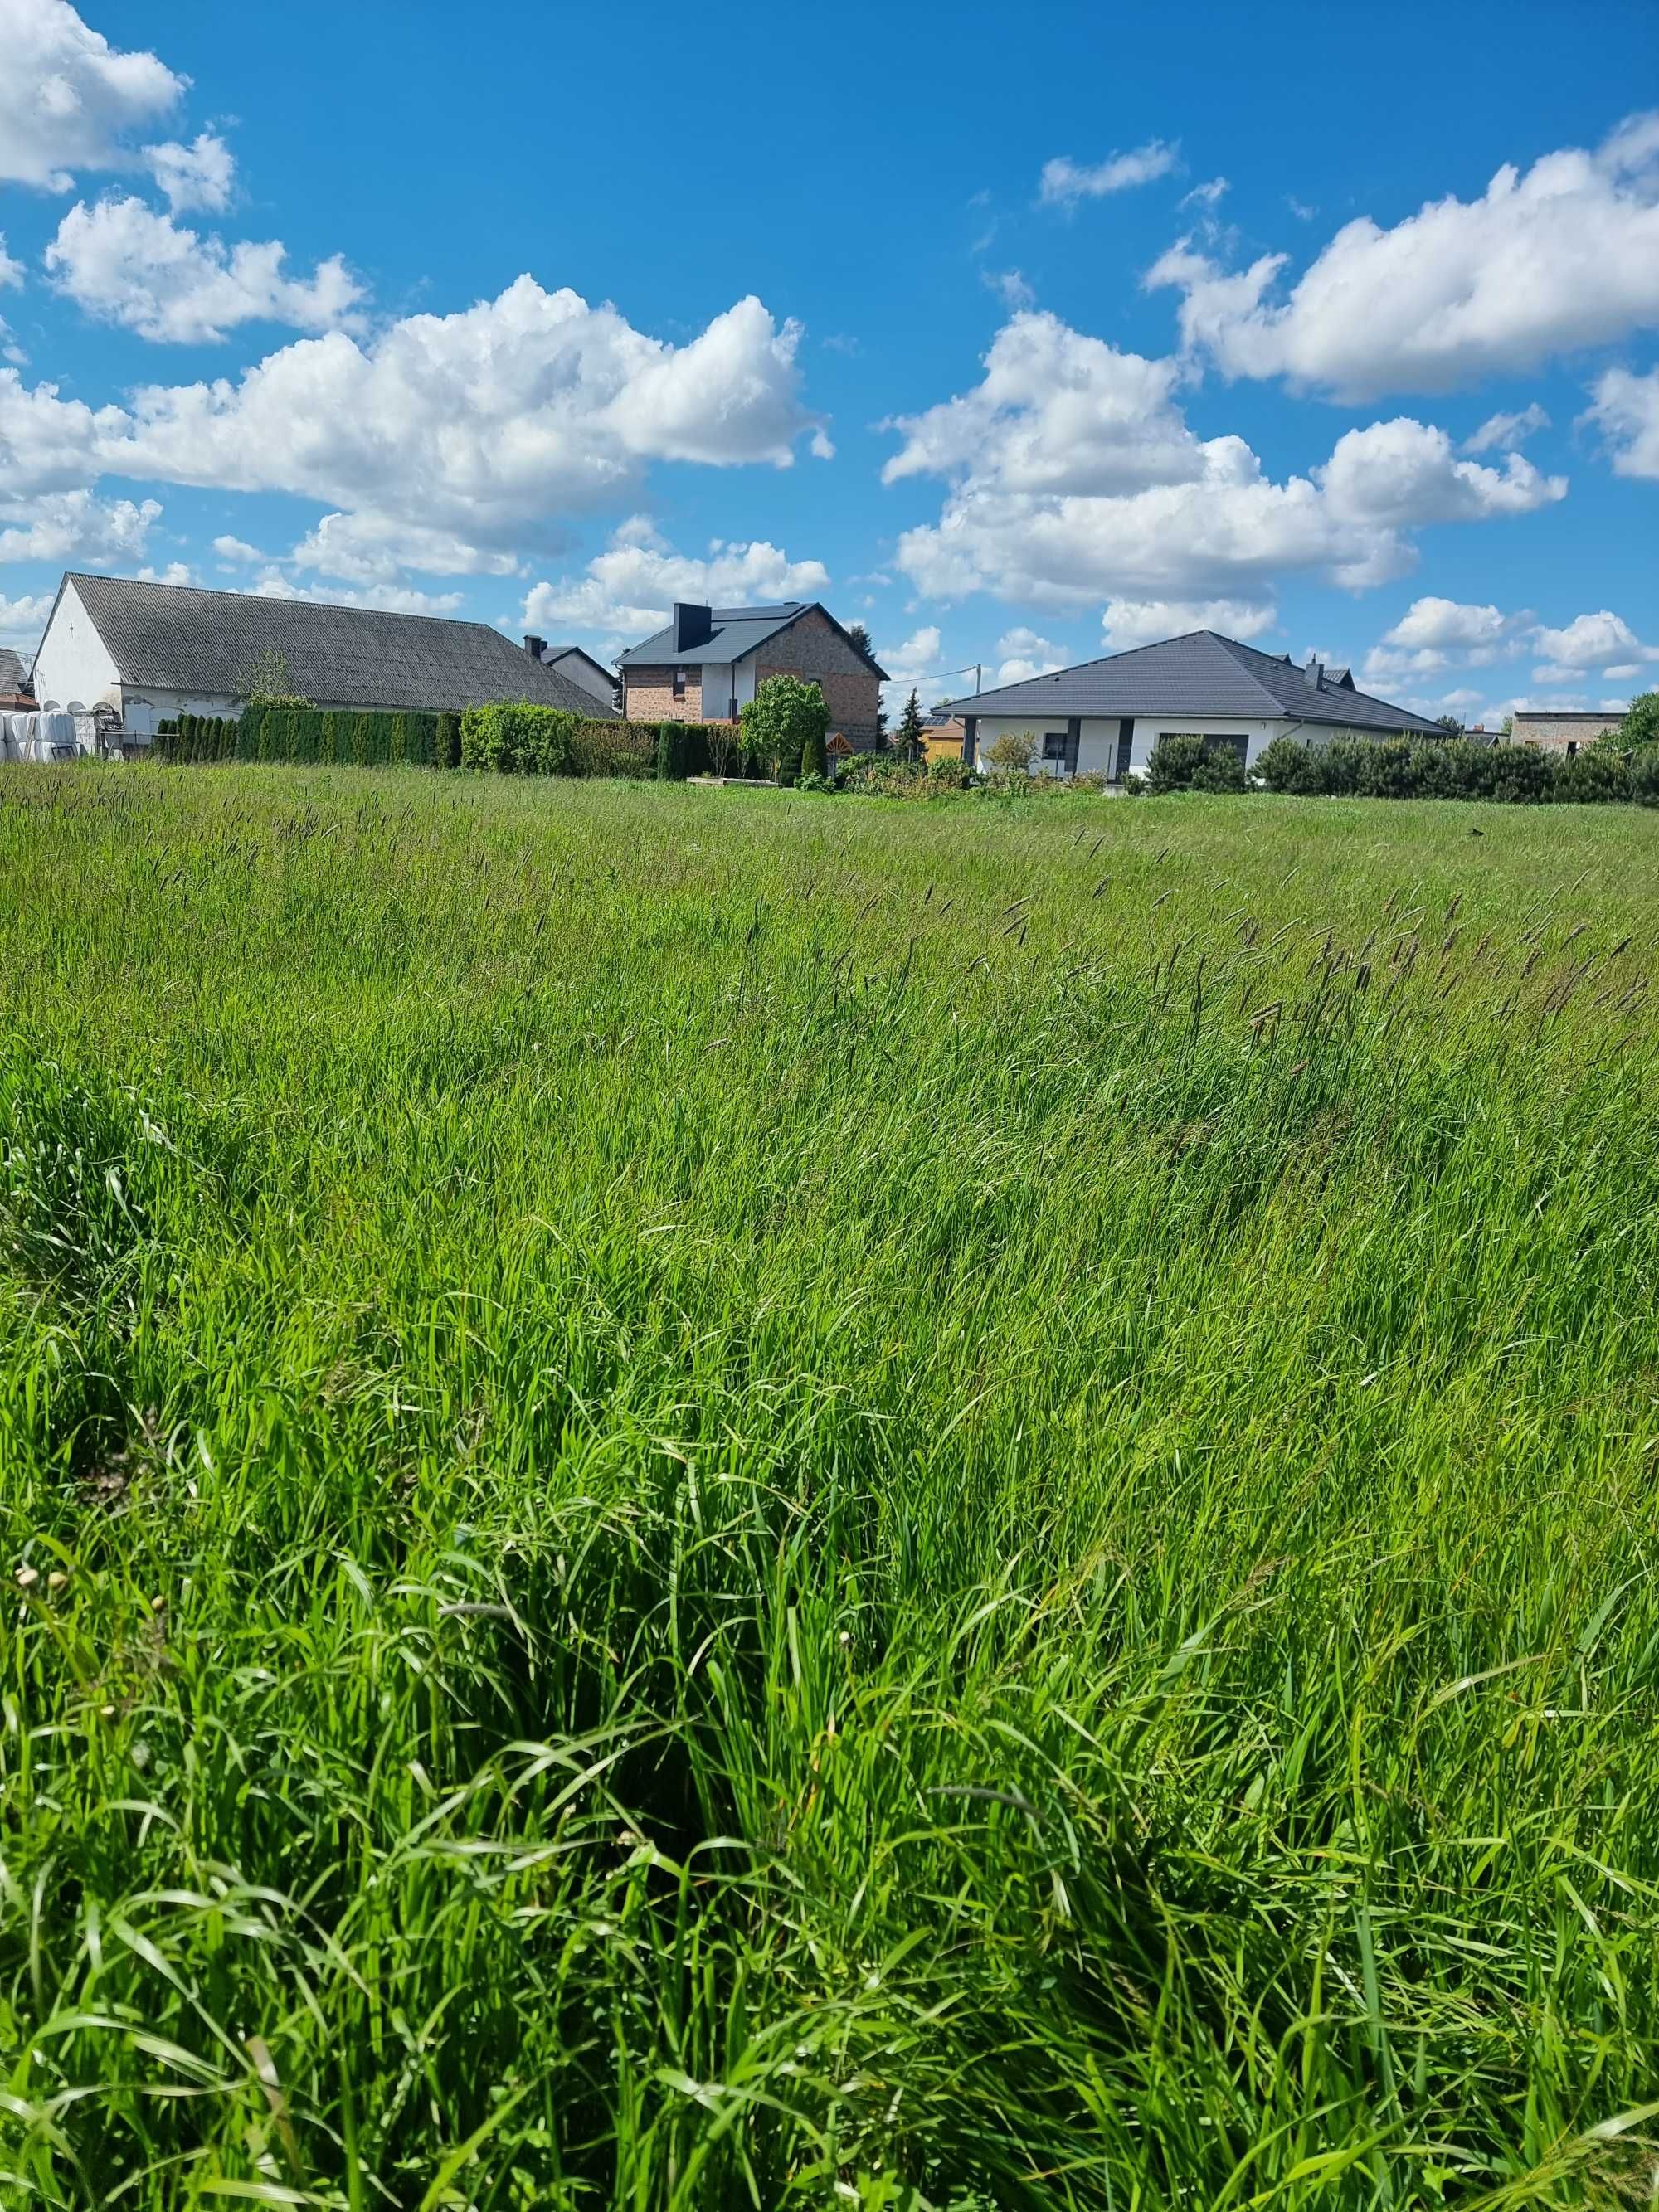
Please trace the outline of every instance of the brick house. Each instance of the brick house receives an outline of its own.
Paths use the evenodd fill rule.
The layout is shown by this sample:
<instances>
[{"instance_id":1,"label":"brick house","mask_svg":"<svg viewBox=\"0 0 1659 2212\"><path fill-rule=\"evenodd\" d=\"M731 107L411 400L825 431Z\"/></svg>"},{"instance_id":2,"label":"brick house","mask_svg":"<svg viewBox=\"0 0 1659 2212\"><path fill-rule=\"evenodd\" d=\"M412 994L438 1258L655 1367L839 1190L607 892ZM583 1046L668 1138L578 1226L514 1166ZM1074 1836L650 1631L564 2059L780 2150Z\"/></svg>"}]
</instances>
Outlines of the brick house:
<instances>
[{"instance_id":1,"label":"brick house","mask_svg":"<svg viewBox=\"0 0 1659 2212\"><path fill-rule=\"evenodd\" d=\"M1542 710L1518 710L1514 713L1510 743L1571 756L1604 733L1618 730L1624 718L1622 710L1596 712Z\"/></svg>"},{"instance_id":2,"label":"brick house","mask_svg":"<svg viewBox=\"0 0 1659 2212\"><path fill-rule=\"evenodd\" d=\"M886 674L820 603L794 602L764 607L716 608L686 603L675 604L669 625L619 656L625 718L635 720L735 721L760 684L774 675L787 674L819 684L828 706L830 734L841 733L855 750L871 750L878 744L880 691Z\"/></svg>"}]
</instances>

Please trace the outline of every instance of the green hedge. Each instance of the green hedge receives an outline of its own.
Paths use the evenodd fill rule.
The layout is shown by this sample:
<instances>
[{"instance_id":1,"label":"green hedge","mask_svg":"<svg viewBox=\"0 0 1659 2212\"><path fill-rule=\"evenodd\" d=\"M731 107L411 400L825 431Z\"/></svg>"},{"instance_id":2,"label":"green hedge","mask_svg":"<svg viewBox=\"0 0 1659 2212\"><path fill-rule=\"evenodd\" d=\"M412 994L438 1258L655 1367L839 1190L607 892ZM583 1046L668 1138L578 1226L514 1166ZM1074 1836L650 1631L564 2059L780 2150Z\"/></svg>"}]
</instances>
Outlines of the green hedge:
<instances>
[{"instance_id":1,"label":"green hedge","mask_svg":"<svg viewBox=\"0 0 1659 2212\"><path fill-rule=\"evenodd\" d=\"M578 714L539 705L500 703L468 708L461 719L460 764L469 768L501 773L585 776L613 775L676 781L706 774L760 776L765 770L743 751L741 732L732 725L591 720Z\"/></svg>"},{"instance_id":2,"label":"green hedge","mask_svg":"<svg viewBox=\"0 0 1659 2212\"><path fill-rule=\"evenodd\" d=\"M1479 746L1457 738L1417 743L1340 740L1317 749L1287 736L1273 741L1253 766L1269 791L1317 795L1347 795L1383 798L1455 798L1516 803L1629 803L1659 805L1659 749L1627 757L1600 748L1568 757L1524 745Z\"/></svg>"},{"instance_id":3,"label":"green hedge","mask_svg":"<svg viewBox=\"0 0 1659 2212\"><path fill-rule=\"evenodd\" d=\"M153 749L160 760L191 764L231 759L277 763L349 763L372 766L404 763L418 765L454 765L459 755L458 717L413 712L363 713L295 706L265 706L255 703L246 708L238 720L184 715L158 727Z\"/></svg>"}]
</instances>

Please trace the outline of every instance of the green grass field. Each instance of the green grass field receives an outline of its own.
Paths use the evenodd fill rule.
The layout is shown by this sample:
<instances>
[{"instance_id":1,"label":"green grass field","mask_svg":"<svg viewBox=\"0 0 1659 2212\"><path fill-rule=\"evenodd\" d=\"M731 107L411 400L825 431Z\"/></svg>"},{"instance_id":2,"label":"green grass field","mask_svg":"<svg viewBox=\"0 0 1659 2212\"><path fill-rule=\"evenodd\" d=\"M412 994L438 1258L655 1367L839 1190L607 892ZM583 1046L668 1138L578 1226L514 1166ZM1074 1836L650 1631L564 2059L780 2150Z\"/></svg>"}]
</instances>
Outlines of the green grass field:
<instances>
[{"instance_id":1,"label":"green grass field","mask_svg":"<svg viewBox=\"0 0 1659 2212\"><path fill-rule=\"evenodd\" d=\"M0 1473L6 1595L0 1739L0 2199L146 2212L229 2201L367 2208L1084 2207L1115 2211L1649 2203L1659 2146L1659 821L1637 811L1266 800L896 803L340 770L15 769L0 775Z\"/></svg>"}]
</instances>

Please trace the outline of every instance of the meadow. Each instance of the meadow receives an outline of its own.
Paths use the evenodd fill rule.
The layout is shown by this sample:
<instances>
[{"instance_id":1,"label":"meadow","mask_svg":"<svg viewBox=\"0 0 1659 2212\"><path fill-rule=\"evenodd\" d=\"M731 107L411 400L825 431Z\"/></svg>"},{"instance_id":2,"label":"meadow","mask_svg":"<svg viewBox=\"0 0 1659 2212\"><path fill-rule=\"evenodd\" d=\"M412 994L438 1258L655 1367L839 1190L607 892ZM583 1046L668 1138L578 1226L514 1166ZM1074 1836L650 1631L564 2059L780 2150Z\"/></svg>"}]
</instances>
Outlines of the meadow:
<instances>
[{"instance_id":1,"label":"meadow","mask_svg":"<svg viewBox=\"0 0 1659 2212\"><path fill-rule=\"evenodd\" d=\"M1659 821L1637 810L1224 797L914 805L670 787L233 766L6 770L0 778L0 2202L44 2207L866 2208L1156 2212L1650 2203L1659 2150Z\"/></svg>"}]
</instances>

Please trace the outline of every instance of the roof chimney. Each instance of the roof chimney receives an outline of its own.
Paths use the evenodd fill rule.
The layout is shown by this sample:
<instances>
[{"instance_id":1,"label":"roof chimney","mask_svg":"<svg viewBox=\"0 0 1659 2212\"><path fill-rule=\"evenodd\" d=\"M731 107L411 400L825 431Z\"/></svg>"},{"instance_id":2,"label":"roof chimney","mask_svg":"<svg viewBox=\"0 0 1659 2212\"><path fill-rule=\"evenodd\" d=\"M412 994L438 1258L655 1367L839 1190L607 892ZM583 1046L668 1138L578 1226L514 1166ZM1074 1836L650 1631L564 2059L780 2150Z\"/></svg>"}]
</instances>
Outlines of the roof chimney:
<instances>
[{"instance_id":1,"label":"roof chimney","mask_svg":"<svg viewBox=\"0 0 1659 2212\"><path fill-rule=\"evenodd\" d=\"M1314 689L1318 690L1323 673L1322 664L1316 658L1311 658L1303 672L1305 682Z\"/></svg>"},{"instance_id":2,"label":"roof chimney","mask_svg":"<svg viewBox=\"0 0 1659 2212\"><path fill-rule=\"evenodd\" d=\"M672 639L673 653L677 658L686 656L710 641L713 629L712 613L709 605L676 602L672 608Z\"/></svg>"},{"instance_id":3,"label":"roof chimney","mask_svg":"<svg viewBox=\"0 0 1659 2212\"><path fill-rule=\"evenodd\" d=\"M526 635L523 639L524 649L534 659L541 661L544 651L545 641L542 637L532 635Z\"/></svg>"}]
</instances>

